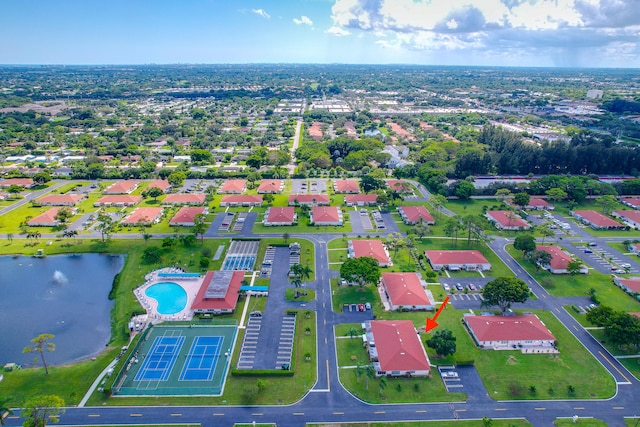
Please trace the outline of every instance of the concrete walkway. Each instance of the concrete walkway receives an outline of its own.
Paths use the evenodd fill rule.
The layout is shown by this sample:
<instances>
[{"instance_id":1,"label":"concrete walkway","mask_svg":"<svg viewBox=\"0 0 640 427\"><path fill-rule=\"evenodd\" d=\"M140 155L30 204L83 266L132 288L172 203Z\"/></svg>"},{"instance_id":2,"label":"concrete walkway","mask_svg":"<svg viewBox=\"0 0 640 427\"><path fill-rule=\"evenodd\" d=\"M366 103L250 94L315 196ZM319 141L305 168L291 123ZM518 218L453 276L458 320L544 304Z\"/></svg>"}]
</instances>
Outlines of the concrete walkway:
<instances>
[{"instance_id":1,"label":"concrete walkway","mask_svg":"<svg viewBox=\"0 0 640 427\"><path fill-rule=\"evenodd\" d=\"M97 387L100 383L100 382L110 369L114 368L118 361L118 359L114 359L98 376L92 384L87 392L83 398L77 406L81 408L84 407L86 403Z\"/></svg>"}]
</instances>

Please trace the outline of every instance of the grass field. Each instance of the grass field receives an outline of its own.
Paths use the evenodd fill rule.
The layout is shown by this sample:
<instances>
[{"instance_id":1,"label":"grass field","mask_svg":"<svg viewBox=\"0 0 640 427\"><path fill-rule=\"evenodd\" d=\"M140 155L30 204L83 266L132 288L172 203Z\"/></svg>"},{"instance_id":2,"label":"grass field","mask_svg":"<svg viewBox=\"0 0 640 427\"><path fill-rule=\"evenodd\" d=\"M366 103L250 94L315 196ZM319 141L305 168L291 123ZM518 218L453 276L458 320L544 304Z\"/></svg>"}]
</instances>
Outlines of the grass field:
<instances>
[{"instance_id":1,"label":"grass field","mask_svg":"<svg viewBox=\"0 0 640 427\"><path fill-rule=\"evenodd\" d=\"M581 427L607 427L607 424L603 421L593 418L579 418L574 422L572 418L557 418L554 422L553 426L562 427L578 426Z\"/></svg>"},{"instance_id":2,"label":"grass field","mask_svg":"<svg viewBox=\"0 0 640 427\"><path fill-rule=\"evenodd\" d=\"M517 261L533 276L535 280L554 296L587 296L590 288L596 289L596 295L603 305L607 305L617 310L628 311L640 311L640 302L634 300L611 282L610 276L602 274L594 270L590 270L588 275L578 274L574 276L568 275L555 275L543 270L537 271L530 261L521 259L522 257L521 253L509 245L506 250Z\"/></svg>"},{"instance_id":3,"label":"grass field","mask_svg":"<svg viewBox=\"0 0 640 427\"><path fill-rule=\"evenodd\" d=\"M396 427L469 427L484 427L487 425L481 420L458 420L452 421L439 420L435 421L398 422L389 422L345 423L317 424L307 424L307 427L387 427L391 426ZM513 419L497 419L493 418L491 421L491 427L529 427L533 425L521 418Z\"/></svg>"},{"instance_id":4,"label":"grass field","mask_svg":"<svg viewBox=\"0 0 640 427\"><path fill-rule=\"evenodd\" d=\"M362 341L359 335L353 339L345 338L342 329L349 326L359 330L360 324L341 325L340 333L336 332L336 343L338 358L340 381L349 391L365 401L371 403L390 403L452 401L466 400L466 395L462 393L447 393L442 381L436 372L432 372L431 376L427 378L387 378L387 384L383 391L380 387L380 379L368 379L368 389L366 374L358 378L354 366L368 364L368 355L366 349L362 345Z\"/></svg>"},{"instance_id":5,"label":"grass field","mask_svg":"<svg viewBox=\"0 0 640 427\"><path fill-rule=\"evenodd\" d=\"M127 254L125 265L120 275L119 285L115 291L116 303L112 312L112 337L109 348L94 361L89 361L66 367L51 367L49 376L45 376L43 369L26 369L5 373L2 384L3 390L17 405L46 387L48 393L59 395L70 405L77 404L97 375L119 352L121 346L128 342L127 323L133 313L142 310L131 289L144 282L144 275L155 268L168 265L181 265L188 271L201 271L198 262L202 248L207 246L214 253L220 244L229 245L229 239L205 240L203 247L200 242L192 247L185 247L179 244L171 250L163 250L162 261L152 264L145 264L142 260L142 253L147 246L160 246L160 240L152 239L146 243L142 240L122 240L114 239L105 244L95 239L78 239L75 243L55 239L48 247L43 240L32 243L22 239L0 242L0 254L34 254L38 248L44 249L45 254L98 252ZM315 376L315 327L314 312L309 319L300 314L294 358L297 362L294 378L268 378L266 393L257 397L256 402L267 404L290 403L300 398L313 383ZM229 377L224 394L221 398L121 398L108 400L100 393L94 393L89 404L120 404L125 405L142 404L206 404L241 403L242 388L255 382L256 378ZM264 309L266 298L250 298L249 311ZM302 259L313 260L313 252L307 240L299 240L303 246ZM241 298L236 313L218 318L239 320L246 300ZM211 263L208 269L220 269L223 259ZM282 239L267 239L260 247L266 247L267 242L282 243ZM304 356L309 352L312 356L312 362L307 362ZM308 326L313 332L308 336L303 332Z\"/></svg>"},{"instance_id":6,"label":"grass field","mask_svg":"<svg viewBox=\"0 0 640 427\"><path fill-rule=\"evenodd\" d=\"M437 358L432 349L426 348L431 362L436 365L449 365L464 361L475 361L475 365L491 397L497 400L512 399L536 399L601 398L610 397L615 391L614 381L604 369L586 350L580 343L551 313L540 311L535 312L551 331L559 342L560 354L523 354L518 351L503 351L483 350L476 348L460 320L464 312L455 310L449 305L438 318L439 328L451 330L456 338L457 350L456 354L441 359ZM423 312L406 313L387 312L377 315L377 319L387 320L394 319L411 319L417 327L424 326L425 319L432 314ZM567 393L567 385L572 385L576 390L572 396ZM529 390L532 385L537 389L533 395ZM423 342L427 339L427 335L420 333Z\"/></svg>"}]
</instances>

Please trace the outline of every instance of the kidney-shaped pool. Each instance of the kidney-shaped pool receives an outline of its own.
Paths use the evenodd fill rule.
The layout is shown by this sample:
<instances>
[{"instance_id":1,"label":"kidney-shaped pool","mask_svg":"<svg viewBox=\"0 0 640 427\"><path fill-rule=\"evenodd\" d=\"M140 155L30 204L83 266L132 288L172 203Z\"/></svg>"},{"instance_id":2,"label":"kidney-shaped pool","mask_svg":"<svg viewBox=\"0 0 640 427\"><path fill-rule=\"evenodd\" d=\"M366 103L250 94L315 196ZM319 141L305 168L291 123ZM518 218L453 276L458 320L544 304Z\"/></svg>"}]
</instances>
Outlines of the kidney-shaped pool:
<instances>
[{"instance_id":1,"label":"kidney-shaped pool","mask_svg":"<svg viewBox=\"0 0 640 427\"><path fill-rule=\"evenodd\" d=\"M154 299L158 302L157 313L164 315L170 315L178 313L186 308L187 300L187 294L183 287L173 282L159 282L148 287L145 292L146 296Z\"/></svg>"}]
</instances>

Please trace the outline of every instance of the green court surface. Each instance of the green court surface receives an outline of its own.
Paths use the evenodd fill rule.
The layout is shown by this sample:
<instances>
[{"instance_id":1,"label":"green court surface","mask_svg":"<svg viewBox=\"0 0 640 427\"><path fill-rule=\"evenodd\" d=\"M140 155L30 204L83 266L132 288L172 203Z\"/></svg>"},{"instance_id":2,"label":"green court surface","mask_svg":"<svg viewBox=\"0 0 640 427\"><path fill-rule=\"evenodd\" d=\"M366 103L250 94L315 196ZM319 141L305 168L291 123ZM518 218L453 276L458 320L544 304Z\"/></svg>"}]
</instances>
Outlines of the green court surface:
<instances>
[{"instance_id":1,"label":"green court surface","mask_svg":"<svg viewBox=\"0 0 640 427\"><path fill-rule=\"evenodd\" d=\"M192 325L188 323L180 324L155 325L147 329L121 371L114 385L114 395L124 396L207 395L221 395L232 355L237 331L237 323L226 324Z\"/></svg>"}]
</instances>

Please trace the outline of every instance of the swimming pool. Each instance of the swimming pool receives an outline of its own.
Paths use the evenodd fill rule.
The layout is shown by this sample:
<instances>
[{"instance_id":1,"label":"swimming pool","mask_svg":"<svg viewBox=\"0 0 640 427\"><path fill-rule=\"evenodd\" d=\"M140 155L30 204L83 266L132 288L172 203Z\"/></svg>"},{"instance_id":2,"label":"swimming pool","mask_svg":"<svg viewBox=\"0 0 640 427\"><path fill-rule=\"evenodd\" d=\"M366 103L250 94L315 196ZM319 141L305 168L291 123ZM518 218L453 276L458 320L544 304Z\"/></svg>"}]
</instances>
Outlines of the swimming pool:
<instances>
[{"instance_id":1,"label":"swimming pool","mask_svg":"<svg viewBox=\"0 0 640 427\"><path fill-rule=\"evenodd\" d=\"M150 286L145 292L146 296L155 299L158 303L157 311L159 314L168 315L175 314L181 311L186 307L187 301L187 294L183 287L173 282L160 282Z\"/></svg>"}]
</instances>

